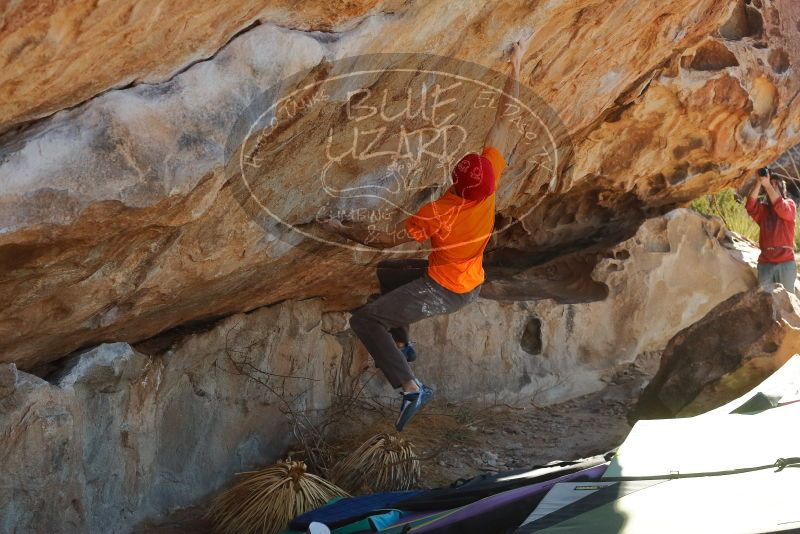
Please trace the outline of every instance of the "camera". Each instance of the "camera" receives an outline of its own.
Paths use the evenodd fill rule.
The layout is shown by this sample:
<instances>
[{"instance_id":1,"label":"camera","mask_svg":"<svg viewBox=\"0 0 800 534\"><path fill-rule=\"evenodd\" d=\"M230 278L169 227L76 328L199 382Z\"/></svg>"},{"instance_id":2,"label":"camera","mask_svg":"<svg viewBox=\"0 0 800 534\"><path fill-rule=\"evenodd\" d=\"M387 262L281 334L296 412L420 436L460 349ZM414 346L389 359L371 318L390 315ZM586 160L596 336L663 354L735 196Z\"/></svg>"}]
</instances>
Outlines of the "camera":
<instances>
[{"instance_id":1,"label":"camera","mask_svg":"<svg viewBox=\"0 0 800 534\"><path fill-rule=\"evenodd\" d=\"M758 176L765 177L763 176L768 176L770 171L768 167L765 167L758 169Z\"/></svg>"}]
</instances>

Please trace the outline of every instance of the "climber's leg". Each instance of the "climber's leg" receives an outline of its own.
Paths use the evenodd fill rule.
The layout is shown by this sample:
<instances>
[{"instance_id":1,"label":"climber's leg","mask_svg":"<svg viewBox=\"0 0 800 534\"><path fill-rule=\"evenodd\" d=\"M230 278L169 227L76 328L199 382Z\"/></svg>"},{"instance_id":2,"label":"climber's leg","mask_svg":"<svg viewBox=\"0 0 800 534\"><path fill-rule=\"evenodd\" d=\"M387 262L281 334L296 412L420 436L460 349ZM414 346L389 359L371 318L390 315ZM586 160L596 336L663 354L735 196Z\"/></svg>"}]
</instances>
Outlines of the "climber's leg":
<instances>
[{"instance_id":1,"label":"climber's leg","mask_svg":"<svg viewBox=\"0 0 800 534\"><path fill-rule=\"evenodd\" d=\"M390 329L403 327L425 318L454 312L477 298L479 287L468 293L461 294L450 291L441 286L426 275L396 289L357 310L350 319L350 325L361 340L373 358L377 367L382 371L392 386L396 388L414 380L415 377L403 354L390 334Z\"/></svg>"},{"instance_id":2,"label":"climber's leg","mask_svg":"<svg viewBox=\"0 0 800 534\"><path fill-rule=\"evenodd\" d=\"M379 262L376 271L380 285L381 295L386 294L402 286L426 275L429 262L425 259L392 259ZM410 339L410 326L406 324L390 329L390 334L408 362L413 362L417 359L417 355L414 344Z\"/></svg>"},{"instance_id":3,"label":"climber's leg","mask_svg":"<svg viewBox=\"0 0 800 534\"><path fill-rule=\"evenodd\" d=\"M381 295L385 295L398 288L420 278L424 277L427 273L428 263L427 259L397 259L383 261L378 264L376 271L380 286ZM401 346L409 346L410 341L409 332L409 325L402 325L389 329L394 340ZM406 354L407 361L413 361L413 358L409 358Z\"/></svg>"}]
</instances>

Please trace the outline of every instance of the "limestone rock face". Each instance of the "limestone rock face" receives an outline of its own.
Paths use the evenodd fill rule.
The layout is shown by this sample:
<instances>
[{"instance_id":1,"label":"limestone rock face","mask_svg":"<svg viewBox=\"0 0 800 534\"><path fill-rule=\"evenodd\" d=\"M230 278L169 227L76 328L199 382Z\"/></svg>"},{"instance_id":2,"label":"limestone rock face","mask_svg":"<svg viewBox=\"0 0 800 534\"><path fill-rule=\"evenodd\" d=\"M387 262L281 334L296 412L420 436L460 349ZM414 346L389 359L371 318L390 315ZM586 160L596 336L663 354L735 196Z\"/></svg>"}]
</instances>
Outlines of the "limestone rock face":
<instances>
[{"instance_id":1,"label":"limestone rock face","mask_svg":"<svg viewBox=\"0 0 800 534\"><path fill-rule=\"evenodd\" d=\"M792 356L800 351L800 301L778 285L774 290L767 291L756 289L735 295L718 305L699 321L676 335L666 347L657 373L642 395L634 414L638 418L663 418L678 415L695 415L720 406L743 394L774 372Z\"/></svg>"},{"instance_id":2,"label":"limestone rock face","mask_svg":"<svg viewBox=\"0 0 800 534\"><path fill-rule=\"evenodd\" d=\"M140 0L98 5L73 0L45 12L33 9L30 1L2 7L0 98L5 132L0 143L0 359L24 370L105 341L136 342L190 321L210 320L288 299L324 298L328 309L344 310L361 302L372 289L368 274L382 254L348 249L304 237L288 239L266 229L240 203L242 180L228 145L235 126L257 96L283 79L286 93L312 80L329 81L344 58L379 52L411 54L401 64L412 67L437 65L430 53L487 66L479 81L497 89L502 83L504 47L534 27L538 33L523 66L523 80L558 117L564 133L557 141L569 148L554 170L531 164L522 148L511 158L498 195L498 225L515 224L492 240L487 264L509 277L568 253L619 242L633 234L641 221L737 180L753 168L769 162L800 139L797 68L800 9L793 0L764 0L759 7L737 1L559 3L497 2L310 2L250 1L233 8L206 2L151 4ZM346 100L335 96L325 105L283 125L278 136L257 146L266 163L257 173L271 206L280 206L298 227L311 226L322 205L318 173L325 161L320 143L329 127L341 126ZM453 114L453 123L469 134L464 150L479 149L491 114L475 105ZM344 188L375 186L380 167L344 166L336 184ZM604 289L595 283L576 289L552 283L545 293L569 303L602 298ZM432 170L392 200L406 209L420 204L420 192L436 191ZM566 260L551 264L552 279L586 281L593 264ZM403 76L376 76L368 82L375 93L406 90ZM369 201L346 200L332 206L339 209L370 207ZM389 210L390 219L401 218L401 210Z\"/></svg>"},{"instance_id":3,"label":"limestone rock face","mask_svg":"<svg viewBox=\"0 0 800 534\"><path fill-rule=\"evenodd\" d=\"M507 45L536 28L536 38L523 62L524 104L535 103L548 135L527 137L539 127L527 124L508 162L497 197L497 230L489 243L486 266L491 280L475 306L413 327L421 357L415 368L444 400L483 399L547 404L598 390L621 363L653 361L671 337L711 311L722 300L754 286L756 277L719 222L676 208L699 195L730 185L800 141L800 8L794 0L716 0L568 2L400 0L185 2L65 0L56 4L24 0L0 6L0 427L4 484L0 484L0 532L125 532L140 519L162 516L215 490L235 472L273 460L289 441L286 405L320 410L351 390L369 360L347 328L347 310L363 303L376 286L372 268L388 255L326 238L315 222L321 213L369 214L356 225L393 223L443 189L454 157L480 147L495 110L486 101L503 87ZM382 94L380 118L400 116L384 143L413 142L407 132L420 132L414 154L436 155L406 171L402 188L392 189L399 166L368 157L331 159L331 147L344 155L357 123L376 133L375 120L350 114L376 108ZM273 114L284 122L255 128L270 97L299 94ZM460 97L425 105L446 79L464 81ZM450 129L461 136L457 150L434 152ZM432 138L424 137L441 108L451 112ZM397 113L413 94L420 115ZM352 88L368 89L374 100L354 100ZM359 192L376 188L390 192L379 200ZM378 379L369 385L375 395L388 394ZM409 246L399 253L424 256L426 250ZM337 82L356 71L362 79ZM707 385L690 390L701 399Z\"/></svg>"},{"instance_id":4,"label":"limestone rock face","mask_svg":"<svg viewBox=\"0 0 800 534\"><path fill-rule=\"evenodd\" d=\"M0 493L0 532L127 532L144 517L159 516L176 507L189 505L226 481L236 472L274 460L291 440L281 400L298 397L309 410L326 407L338 389L343 348L334 336L322 332L320 301L305 301L230 317L207 332L189 336L168 352L152 356L136 351L125 343L104 344L70 359L62 372L45 380L18 371L11 393L0 394L0 428L11 429L0 442L4 481ZM240 373L246 364L261 371L259 377L270 389ZM302 377L294 380L268 379L272 374ZM6 370L0 374L5 384Z\"/></svg>"},{"instance_id":5,"label":"limestone rock face","mask_svg":"<svg viewBox=\"0 0 800 534\"><path fill-rule=\"evenodd\" d=\"M162 518L217 491L234 473L274 461L290 441L288 409L314 415L365 386L365 394L389 406L394 395L347 326L347 313L327 312L321 299L289 301L135 343L106 343L67 358L44 380L8 364L0 365L0 428L8 430L0 438L4 483L0 487L0 532L127 532L141 520ZM608 288L608 300L564 305L551 300L503 302L483 298L456 313L412 325L411 333L420 355L413 368L443 401L547 405L603 389L608 378L631 361L646 366L657 359L670 337L708 313L719 301L756 284L752 269L731 246L718 220L710 220L688 210L679 210L643 224L634 236L608 251L596 266L594 277Z\"/></svg>"},{"instance_id":6,"label":"limestone rock face","mask_svg":"<svg viewBox=\"0 0 800 534\"><path fill-rule=\"evenodd\" d=\"M732 240L718 219L707 219L690 210L680 209L661 217L646 221L631 238L596 255L591 280L606 287L607 297L603 300L579 304L559 304L551 300L522 303L529 313L523 336L528 351L536 356L537 367L532 375L537 398L542 402L557 400L566 393L581 394L600 389L605 376L615 365L643 360L644 365L656 360L670 339L681 330L699 320L724 299L754 287L756 279L753 269L745 260L750 251ZM518 294L525 295L529 284L537 288L549 283L547 273L538 267L503 282L505 290L512 286ZM488 298L496 287L493 281L485 287Z\"/></svg>"},{"instance_id":7,"label":"limestone rock face","mask_svg":"<svg viewBox=\"0 0 800 534\"><path fill-rule=\"evenodd\" d=\"M303 30L337 31L360 20L378 2L374 0L352 1L310 1L295 3L282 0L246 0L233 4L210 1L177 1L164 3L134 0L101 4L79 0L71 0L54 5L28 0L4 4L0 9L3 31L0 46L0 131L80 103L108 89L135 83L158 84L193 62L210 57L235 34L255 24L266 21Z\"/></svg>"},{"instance_id":8,"label":"limestone rock face","mask_svg":"<svg viewBox=\"0 0 800 534\"><path fill-rule=\"evenodd\" d=\"M14 430L0 441L5 484L0 489L0 532L105 533L128 532L139 521L163 517L214 492L235 473L274 461L292 439L286 410L292 409L312 417L339 398L350 399L350 385L361 378L368 386L366 394L382 400L396 398L372 368L362 377L363 350L348 330L341 312L324 313L320 299L284 303L227 318L200 332L173 339L150 340L133 348L127 343L104 344L74 356L45 381L7 364L0 370L0 427ZM518 305L482 301L471 310L417 331L426 362L421 368L444 400L520 400L532 384L521 382L537 365L516 338L495 335L479 357L463 360L465 344L439 347L431 335L454 339L461 329L488 316L502 318L508 327L526 317ZM555 399L568 397L571 391L567 386L550 395ZM491 380L477 380L488 368L495 371ZM154 350L165 343L171 348L163 352Z\"/></svg>"}]
</instances>

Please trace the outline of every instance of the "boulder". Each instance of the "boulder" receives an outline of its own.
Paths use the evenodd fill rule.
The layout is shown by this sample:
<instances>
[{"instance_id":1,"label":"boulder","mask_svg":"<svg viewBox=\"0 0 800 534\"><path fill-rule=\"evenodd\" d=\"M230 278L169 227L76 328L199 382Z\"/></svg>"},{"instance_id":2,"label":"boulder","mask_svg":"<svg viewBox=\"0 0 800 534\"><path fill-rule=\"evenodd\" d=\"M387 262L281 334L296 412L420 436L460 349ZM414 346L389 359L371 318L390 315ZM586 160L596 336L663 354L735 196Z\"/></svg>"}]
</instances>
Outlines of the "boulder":
<instances>
[{"instance_id":1,"label":"boulder","mask_svg":"<svg viewBox=\"0 0 800 534\"><path fill-rule=\"evenodd\" d=\"M13 393L16 388L16 383L18 374L15 364L12 363L8 364L4 364L0 365L0 399L1 399Z\"/></svg>"},{"instance_id":2,"label":"boulder","mask_svg":"<svg viewBox=\"0 0 800 534\"><path fill-rule=\"evenodd\" d=\"M393 412L396 395L372 366L363 347L347 327L347 313L326 311L322 299L290 301L205 323L182 327L133 345L121 342L98 345L53 363L44 379L7 364L0 366L0 429L0 455L5 483L0 486L0 532L127 532L140 521L163 519L179 508L194 505L219 489L235 473L274 461L292 441L290 410L301 412L315 422L325 422L326 412L338 399L351 400L355 391ZM600 255L593 277L608 290L605 301L565 304L550 301L501 301L484 298L454 314L417 323L410 330L420 356L413 367L444 403L547 405L603 390L622 365L652 361L674 334L698 320L724 298L756 285L752 269L732 246L720 222L685 209L645 222L634 236Z\"/></svg>"},{"instance_id":3,"label":"boulder","mask_svg":"<svg viewBox=\"0 0 800 534\"><path fill-rule=\"evenodd\" d=\"M548 161L534 159L536 145L518 146L498 190L498 228L486 262L509 277L572 253L605 248L633 236L642 221L733 183L800 141L800 78L791 74L800 57L798 36L799 6L792 0L746 5L742 0L651 2L645 7L618 0L595 4L515 1L469 2L423 1L284 2L280 0L248 1L233 10L205 1L151 5L140 0L104 4L73 0L36 10L33 2L8 3L2 7L0 90L4 133L0 140L0 361L29 370L83 348L111 341L135 343L182 325L211 321L289 299L324 298L328 310L349 310L375 289L369 273L387 255L320 240L313 222L323 208L356 214L378 208L374 197L330 200L319 174L330 162L324 148L328 132L350 133L357 119L348 116L347 84L302 92L302 88L335 82L339 74L370 65L383 74L357 83L398 106L409 88L420 90L423 80L407 74L422 69L447 77L461 72L495 92L503 85L508 44L535 27L537 35L521 69L527 97L554 135ZM380 206L380 220L396 220L442 189L448 166L432 159L414 181ZM240 137L260 96L274 87L302 93L273 136ZM480 149L493 110L474 91L450 102L452 125L467 136L461 151ZM603 298L603 287L586 282L592 263L575 264L571 274L529 293L557 297L564 303ZM291 237L264 222L242 196L247 186L237 154L252 149L259 198L291 220ZM343 165L334 181L337 191L381 187L391 165L365 161ZM392 142L415 125L394 124ZM399 64L406 74L385 74ZM400 254L426 253L413 247Z\"/></svg>"},{"instance_id":4,"label":"boulder","mask_svg":"<svg viewBox=\"0 0 800 534\"><path fill-rule=\"evenodd\" d=\"M299 3L282 0L246 0L238 2L235 8L210 0L191 2L172 2L156 5L137 0L126 0L103 5L83 0L69 0L56 5L44 6L34 1L8 3L0 7L4 28L0 45L0 131L81 103L105 91L131 84L156 84L169 79L195 62L208 59L237 34L260 24L272 24L304 31L341 32L361 21L379 3L375 0L313 0Z\"/></svg>"},{"instance_id":5,"label":"boulder","mask_svg":"<svg viewBox=\"0 0 800 534\"><path fill-rule=\"evenodd\" d=\"M657 357L674 335L699 320L721 302L733 295L754 288L757 282L753 267L747 261L752 258L752 247L734 238L718 219L710 219L688 209L680 209L644 222L630 238L610 248L579 258L582 266L589 262L593 267L590 275L570 284L572 288L602 285L606 298L577 303L559 303L550 299L517 303L528 313L518 315L517 321L509 322L505 317L488 315L489 332L496 328L501 338L503 327L512 330L534 365L527 377L532 382L522 391L544 404L601 389L615 367L639 361L647 362ZM575 273L565 259L519 273L500 282L489 282L481 292L482 297L510 300L508 294L527 295ZM457 345L473 336L467 335L451 342ZM472 332L476 325L463 331ZM480 355L464 357L479 359Z\"/></svg>"},{"instance_id":6,"label":"boulder","mask_svg":"<svg viewBox=\"0 0 800 534\"><path fill-rule=\"evenodd\" d=\"M329 406L336 393L343 348L333 336L322 333L320 301L290 303L231 317L202 332L188 334L161 353L145 354L125 343L103 344L59 363L64 368L48 376L49 382L19 370L14 391L0 400L0 456L3 460L3 483L0 487L0 532L124 533L146 517L158 518L207 496L237 473L276 460L291 440L286 409L307 409L309 414Z\"/></svg>"},{"instance_id":7,"label":"boulder","mask_svg":"<svg viewBox=\"0 0 800 534\"><path fill-rule=\"evenodd\" d=\"M720 406L740 396L762 381L795 354L800 353L800 300L777 284L774 289L764 290L757 288L734 295L717 306L699 321L678 333L668 344L663 354L658 371L643 393L632 414L633 418L661 418L696 415Z\"/></svg>"}]
</instances>

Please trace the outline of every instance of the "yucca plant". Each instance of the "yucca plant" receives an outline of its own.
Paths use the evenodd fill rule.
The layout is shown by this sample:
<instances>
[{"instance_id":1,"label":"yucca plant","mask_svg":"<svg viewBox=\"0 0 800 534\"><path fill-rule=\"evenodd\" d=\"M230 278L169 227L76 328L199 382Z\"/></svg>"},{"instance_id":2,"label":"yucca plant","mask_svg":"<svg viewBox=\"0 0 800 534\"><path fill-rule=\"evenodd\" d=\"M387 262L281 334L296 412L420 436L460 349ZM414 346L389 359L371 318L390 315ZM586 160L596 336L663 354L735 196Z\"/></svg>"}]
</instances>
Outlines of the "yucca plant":
<instances>
[{"instance_id":1,"label":"yucca plant","mask_svg":"<svg viewBox=\"0 0 800 534\"><path fill-rule=\"evenodd\" d=\"M330 475L331 481L351 492L365 491L370 492L406 490L415 486L418 482L420 475L420 464L412 443L398 436L386 433L381 433L371 437L355 451L334 466Z\"/></svg>"},{"instance_id":2,"label":"yucca plant","mask_svg":"<svg viewBox=\"0 0 800 534\"><path fill-rule=\"evenodd\" d=\"M329 482L308 472L304 463L287 460L257 471L239 473L240 479L233 487L217 496L208 512L207 516L214 524L216 530L224 534L275 534L284 528L291 519L310 510L317 508L336 496L347 496L347 493Z\"/></svg>"}]
</instances>

